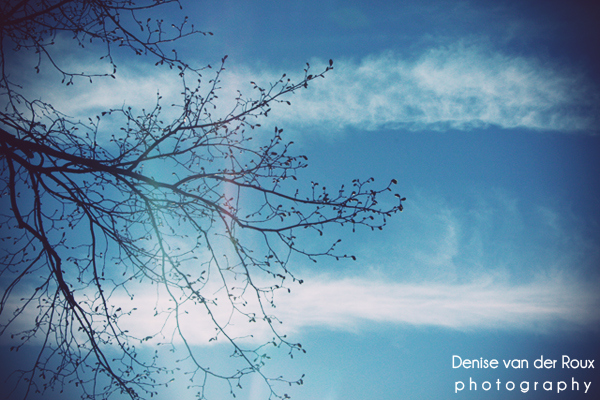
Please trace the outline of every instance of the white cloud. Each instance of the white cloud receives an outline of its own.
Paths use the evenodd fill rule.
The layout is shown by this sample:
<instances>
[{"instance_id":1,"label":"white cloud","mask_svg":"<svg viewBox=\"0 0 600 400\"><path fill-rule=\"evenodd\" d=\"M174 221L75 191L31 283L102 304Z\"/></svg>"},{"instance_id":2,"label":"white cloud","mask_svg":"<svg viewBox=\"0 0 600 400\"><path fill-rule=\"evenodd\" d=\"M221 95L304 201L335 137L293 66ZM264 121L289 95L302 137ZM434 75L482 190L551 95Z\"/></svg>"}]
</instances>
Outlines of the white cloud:
<instances>
[{"instance_id":1,"label":"white cloud","mask_svg":"<svg viewBox=\"0 0 600 400\"><path fill-rule=\"evenodd\" d=\"M275 299L277 309L266 308L267 313L274 315L284 323L274 325L282 333L297 337L310 328L356 331L373 328L374 324L395 325L434 326L458 330L493 329L544 331L558 327L565 330L575 330L592 328L600 323L600 293L564 275L545 276L523 285L510 284L497 276L486 275L467 283L450 283L430 282L408 283L362 277L341 279L322 274L307 277L303 285L294 284L290 293L284 290L277 292ZM232 314L228 303L220 303L220 307L212 309L214 314L219 321L229 321L228 334L233 337L245 337L244 342L266 342L274 335L263 321L248 323L247 318ZM153 317L156 300L153 295L145 295L133 301L123 300L122 304L133 304L139 309L126 323L133 328L158 331L162 327L165 335L174 330L173 319L164 325L163 319ZM189 342L198 345L206 345L215 332L202 307L189 305L180 323L182 330ZM249 303L244 309L249 312L255 307L250 297ZM166 303L159 307L167 309Z\"/></svg>"},{"instance_id":2,"label":"white cloud","mask_svg":"<svg viewBox=\"0 0 600 400\"><path fill-rule=\"evenodd\" d=\"M322 274L308 277L303 285L294 284L290 293L282 290L275 295L276 309L267 308L267 313L274 315L284 323L273 323L280 333L298 337L311 328L351 331L369 330L381 326L429 326L460 330L493 329L545 332L551 330L573 331L597 328L600 321L600 294L591 286L586 286L565 275L545 276L523 285L514 285L488 275L467 283L405 283L361 277L340 279ZM181 343L173 314L167 316L174 303L163 296L158 301L156 293L147 290L131 299L126 296L112 296L111 303L126 310L137 308L131 315L122 317L120 326L139 338L155 335L147 344L154 345L160 342ZM254 323L249 323L247 318L232 312L228 302L223 300L218 307L212 307L213 316L225 326L228 335L247 343L263 343L273 339L273 334L268 325L259 319ZM180 308L179 326L188 344L202 346L227 342L221 334L218 341L209 341L216 333L213 323L202 305L183 304ZM38 312L32 309L12 329L24 329L27 322ZM246 311L258 311L250 296Z\"/></svg>"},{"instance_id":3,"label":"white cloud","mask_svg":"<svg viewBox=\"0 0 600 400\"><path fill-rule=\"evenodd\" d=\"M586 290L566 277L545 277L528 284L515 286L496 281L489 277L465 284L421 283L417 284L367 280L358 278L337 280L326 276L318 276L310 279L307 285L293 290L292 295L282 297L279 301L285 328L300 331L308 326L347 330L351 330L368 327L374 323L403 324L422 326L436 326L464 330L484 328L489 329L511 329L544 330L552 326L559 325L566 329L599 324L600 314L597 310L600 303L600 296L592 290Z\"/></svg>"},{"instance_id":4,"label":"white cloud","mask_svg":"<svg viewBox=\"0 0 600 400\"><path fill-rule=\"evenodd\" d=\"M392 52L366 58L359 62L343 61L336 62L334 71L323 81L314 84L310 90L302 92L293 102L293 107L287 108L282 118L287 121L338 129L353 127L370 130L382 128L435 129L467 129L492 125L508 128L522 127L533 129L565 131L593 129L595 104L585 79L571 72L553 68L535 59L508 55L488 50L485 46L458 44L429 49L417 59L407 60Z\"/></svg>"},{"instance_id":5,"label":"white cloud","mask_svg":"<svg viewBox=\"0 0 600 400\"><path fill-rule=\"evenodd\" d=\"M459 42L452 45L431 48L415 58L404 58L392 52L367 57L360 61L336 60L333 71L310 85L308 90L302 90L288 97L293 106L276 105L267 123L282 125L289 129L317 127L319 131L335 131L350 127L369 130L382 128L399 129L469 129L492 125L504 128L523 128L558 131L597 130L597 94L584 77L533 58L510 55L489 49L486 44ZM82 118L112 107L131 106L137 109L150 108L156 103L156 92L160 91L167 116L176 114L178 110L167 110L172 103L180 103L181 81L175 72L154 68L132 68L122 64L115 80L107 78L94 80L93 86L81 81L70 87L47 84L31 86L41 91L38 97L57 105L59 110ZM248 67L229 59L227 71L222 75L219 96L222 115L230 111L239 88L245 96L252 96L250 81L259 82L265 87L279 79L283 72L266 67ZM312 71L320 72L318 60ZM212 78L209 70L204 74L207 80Z\"/></svg>"},{"instance_id":6,"label":"white cloud","mask_svg":"<svg viewBox=\"0 0 600 400\"><path fill-rule=\"evenodd\" d=\"M95 78L92 83L81 79L75 80L75 84L70 86L58 85L47 77L40 86L35 87L40 99L53 105L56 109L70 116L81 118L93 117L103 111L124 106L131 106L139 110L144 109L148 111L156 107L159 91L164 100L160 103L168 109L173 102L177 101L183 88L181 81L177 74L172 71L157 69L131 69L124 66L113 79L107 77Z\"/></svg>"}]
</instances>

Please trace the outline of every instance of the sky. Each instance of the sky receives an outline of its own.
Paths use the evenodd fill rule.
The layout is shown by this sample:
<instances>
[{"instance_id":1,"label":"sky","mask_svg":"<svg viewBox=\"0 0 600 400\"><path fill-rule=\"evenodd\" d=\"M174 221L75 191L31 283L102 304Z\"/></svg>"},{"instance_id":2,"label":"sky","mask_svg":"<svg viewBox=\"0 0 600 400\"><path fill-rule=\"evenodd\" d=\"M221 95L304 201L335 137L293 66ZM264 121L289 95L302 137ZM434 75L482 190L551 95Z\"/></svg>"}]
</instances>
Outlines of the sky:
<instances>
[{"instance_id":1,"label":"sky","mask_svg":"<svg viewBox=\"0 0 600 400\"><path fill-rule=\"evenodd\" d=\"M265 369L291 377L305 374L304 385L287 389L294 400L449 399L594 399L600 392L596 369L564 368L562 361L599 359L600 307L600 74L600 7L592 1L304 1L210 1L181 3L193 23L214 35L180 42L179 53L203 66L229 55L223 81L224 102L237 88L248 89L249 81L272 82L284 73L299 77L307 61L316 72L333 59L335 68L304 90L290 96L291 106L274 107L263 129L281 126L299 154L307 154L310 166L300 173L299 182L315 180L328 188L369 176L382 185L397 178L399 194L406 197L403 213L395 216L382 231L342 232L342 251L354 254L358 260L299 261L291 268L305 283L275 297L282 330L308 351L293 358L275 353ZM96 83L95 89L40 87L38 97L61 106L69 115L84 115L122 104L148 108L159 90L167 99L178 95L178 77L124 57L116 81ZM269 397L265 387L256 378L248 378L236 398L257 400ZM498 360L498 369L455 368L455 358ZM218 346L206 346L206 335L199 331L192 343L212 358L220 354ZM86 64L87 58L64 49L66 65ZM177 383L168 390L168 397L194 398ZM528 368L505 368L503 360L528 360ZM535 368L535 359L558 360L555 368ZM254 332L257 339L266 337L266 332ZM511 392L506 382L515 382Z\"/></svg>"}]
</instances>

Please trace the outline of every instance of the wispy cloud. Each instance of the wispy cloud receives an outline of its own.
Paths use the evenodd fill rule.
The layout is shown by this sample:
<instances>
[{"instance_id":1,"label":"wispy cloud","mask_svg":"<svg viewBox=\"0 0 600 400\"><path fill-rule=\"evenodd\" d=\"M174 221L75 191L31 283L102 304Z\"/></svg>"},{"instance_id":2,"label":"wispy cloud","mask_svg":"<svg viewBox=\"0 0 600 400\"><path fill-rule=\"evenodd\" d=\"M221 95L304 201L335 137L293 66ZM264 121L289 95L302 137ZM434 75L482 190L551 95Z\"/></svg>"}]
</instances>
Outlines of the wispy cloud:
<instances>
[{"instance_id":1,"label":"wispy cloud","mask_svg":"<svg viewBox=\"0 0 600 400\"><path fill-rule=\"evenodd\" d=\"M282 290L276 297L277 309L266 310L283 322L274 324L281 333L292 334L298 339L309 328L349 331L354 332L375 329L379 326L401 326L440 327L457 330L500 329L542 332L559 330L570 331L596 329L600 321L600 293L563 275L541 277L533 282L521 285L508 284L489 275L468 283L404 283L366 278L336 278L326 275L313 275L302 285L294 285L290 293ZM180 341L179 328L190 345L205 345L223 343L223 335L219 340L210 341L216 334L213 323L201 306L183 305L178 325L173 314L163 314L174 305L167 301L157 300L156 295L145 293L130 299L125 296L112 298L113 303L128 309L135 308L130 316L124 317L120 327L139 337L155 335L148 343ZM247 318L232 312L225 301L224 306L213 308L213 316L222 323L226 322L228 335L246 342L262 343L272 339L273 334L268 325L259 319L256 323L249 323ZM251 300L246 308L253 309ZM16 325L13 329L25 327Z\"/></svg>"},{"instance_id":2,"label":"wispy cloud","mask_svg":"<svg viewBox=\"0 0 600 400\"><path fill-rule=\"evenodd\" d=\"M334 275L294 265L305 284L290 284L290 294L285 289L274 292L275 309L262 302L279 332L299 339L310 329L338 330L355 332L393 326L439 327L456 330L520 330L538 332L596 330L600 328L600 294L597 290L598 276L587 273L589 265L597 265L597 246L580 235L585 226L547 206L533 205L527 207L519 204L510 194L494 190L488 197L482 196L478 204L462 208L439 199L422 200L417 196L414 208L404 221L419 239L409 240L392 232L388 238L375 247L369 244L367 254L357 245L357 254L364 263L359 272L339 271ZM152 345L158 342L180 342L179 329L190 345L222 344L224 337L211 341L217 334L214 321L224 326L229 336L251 343L263 343L273 338L270 326L264 321L254 293L249 289L244 293L244 280L229 281L230 290L246 317L233 309L219 279L209 281L202 290L205 296L215 300L218 305L199 303L178 294L172 297L159 287L130 283L129 293L135 293L134 299L120 289L112 293L109 300L113 307L133 312L122 317L121 328L140 338L153 336L147 343ZM26 330L28 322L35 320L38 310L30 307L16 323L12 331ZM535 210L536 217L529 218L527 231L521 231L523 208ZM7 310L23 306L16 294ZM262 287L270 285L255 276L254 283ZM179 303L179 321L175 320L175 298ZM77 297L93 298L81 291L76 291ZM197 268L190 264L190 274L197 273ZM256 322L248 322L252 313L256 314ZM240 295L246 300L242 306Z\"/></svg>"},{"instance_id":3,"label":"wispy cloud","mask_svg":"<svg viewBox=\"0 0 600 400\"><path fill-rule=\"evenodd\" d=\"M414 284L367 280L358 278L337 280L326 276L321 276L310 279L310 284L300 288L295 288L292 295L283 297L278 301L287 329L299 331L308 326L347 330L351 330L368 327L374 323L401 324L421 326L438 326L461 330L480 329L511 329L544 330L557 325L567 329L591 326L600 322L600 314L597 310L600 303L600 296L589 290L584 290L577 284L564 277L546 277L525 285L511 285L496 281L490 277L463 284Z\"/></svg>"},{"instance_id":4,"label":"wispy cloud","mask_svg":"<svg viewBox=\"0 0 600 400\"><path fill-rule=\"evenodd\" d=\"M297 337L310 328L356 331L373 329L376 324L391 325L433 326L459 330L489 329L524 330L543 332L556 327L566 330L592 329L600 324L600 293L567 276L559 274L542 276L526 284L516 285L489 273L467 283L445 283L435 282L405 283L367 277L341 278L323 274L307 276L304 285L292 285L290 294L283 289L275 295L276 309L267 308L266 312L277 319L273 326L282 333ZM142 327L151 334L163 329L157 338L178 341L174 319L170 318L166 323L162 317L154 317L155 307L165 310L169 308L169 302L157 302L156 297L143 295L135 300L115 299L115 304L128 304L139 309L124 323L137 331ZM232 337L238 337L245 341L261 343L271 339L273 334L267 324L260 320L250 324L247 318L232 312L227 302L221 302L219 307L213 308L213 316L222 323L227 322L227 332ZM180 327L188 342L198 345L207 345L216 332L210 328L213 324L202 307L187 305L182 308ZM250 295L244 310L259 312Z\"/></svg>"},{"instance_id":5,"label":"wispy cloud","mask_svg":"<svg viewBox=\"0 0 600 400\"><path fill-rule=\"evenodd\" d=\"M131 106L139 111L142 109L151 110L156 106L159 93L165 100L160 103L168 109L175 103L180 103L181 93L183 89L182 81L177 74L170 71L156 68L150 69L134 69L123 66L114 79L106 77L95 78L92 83L81 79L75 80L75 84L71 86L59 85L60 80L56 81L51 79L52 74L45 74L40 82L31 82L26 88L35 94L33 96L51 104L58 110L70 116L84 119L114 108L120 108L124 106Z\"/></svg>"},{"instance_id":6,"label":"wispy cloud","mask_svg":"<svg viewBox=\"0 0 600 400\"><path fill-rule=\"evenodd\" d=\"M461 42L452 45L431 48L416 59L406 59L391 52L366 58L358 62L342 60L336 63L334 72L294 99L294 105L283 114L284 120L305 125L319 125L324 129L352 127L370 130L382 128L401 129L469 129L491 125L507 128L519 127L544 130L565 131L594 129L596 104L592 99L597 97L589 87L584 78L573 72L549 66L536 59L509 55L488 49L483 45L468 45Z\"/></svg>"},{"instance_id":7,"label":"wispy cloud","mask_svg":"<svg viewBox=\"0 0 600 400\"><path fill-rule=\"evenodd\" d=\"M268 123L283 124L289 129L314 128L319 131L336 131L351 128L370 130L381 129L470 129L489 126L559 131L574 131L597 130L597 93L584 76L537 59L513 55L492 49L486 44L461 41L453 44L430 48L417 56L407 57L391 52L370 56L359 61L336 60L334 70L326 75L326 79L314 82L310 87L291 96L292 106L275 106ZM126 104L138 109L155 106L157 91L164 97L162 104L167 114L172 103L180 103L181 82L177 75L164 70L121 65L116 79L98 79L92 85L82 82L66 88L47 84L31 84L41 93L37 96L56 105L69 114L87 118L87 114ZM236 64L235 60L229 60L228 70L222 75L219 106L224 115L230 110L238 89L245 95L251 95L250 80L268 85L281 77L283 72L267 66L258 67ZM313 70L318 71L319 60ZM210 80L210 70L205 75Z\"/></svg>"}]
</instances>

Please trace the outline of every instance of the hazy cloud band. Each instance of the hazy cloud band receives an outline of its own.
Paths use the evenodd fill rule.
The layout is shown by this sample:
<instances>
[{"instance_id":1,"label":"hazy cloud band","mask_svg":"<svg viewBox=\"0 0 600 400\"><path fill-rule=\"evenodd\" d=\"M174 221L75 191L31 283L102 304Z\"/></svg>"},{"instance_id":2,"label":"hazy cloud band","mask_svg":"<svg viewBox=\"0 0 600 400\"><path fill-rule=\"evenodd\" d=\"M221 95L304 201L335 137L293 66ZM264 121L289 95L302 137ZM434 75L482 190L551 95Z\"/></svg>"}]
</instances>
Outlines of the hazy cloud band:
<instances>
[{"instance_id":1,"label":"hazy cloud band","mask_svg":"<svg viewBox=\"0 0 600 400\"><path fill-rule=\"evenodd\" d=\"M561 131L597 130L595 112L595 95L584 78L572 72L549 67L537 60L493 52L482 46L469 46L460 43L450 46L430 49L414 60L406 60L391 52L366 58L358 62L340 60L335 65L335 70L323 81L316 83L307 91L294 98L292 106L276 116L301 125L318 125L324 128L342 129L348 127L372 130L383 128L394 129L468 129L489 126Z\"/></svg>"},{"instance_id":2,"label":"hazy cloud band","mask_svg":"<svg viewBox=\"0 0 600 400\"><path fill-rule=\"evenodd\" d=\"M294 130L305 128L321 132L339 131L348 128L371 130L380 129L456 129L463 130L488 126L571 132L598 130L597 105L598 94L585 77L570 70L564 70L536 59L511 55L491 50L486 45L458 43L431 48L417 57L405 58L393 52L370 56L359 61L335 60L335 69L309 87L288 97L293 106L277 105L266 123L279 125ZM168 114L170 104L180 104L181 83L176 74L153 68L132 70L123 64L116 79L95 80L92 88L83 82L67 88L43 84L42 100L49 101L68 114L84 118L112 107L131 106L138 109L152 107L159 91L163 98L162 105ZM249 81L255 81L266 87L280 78L283 72L237 64L235 60L229 60L227 71L222 76L219 97L224 115L229 110L239 88L246 97L253 95ZM320 71L317 60L312 70Z\"/></svg>"}]
</instances>

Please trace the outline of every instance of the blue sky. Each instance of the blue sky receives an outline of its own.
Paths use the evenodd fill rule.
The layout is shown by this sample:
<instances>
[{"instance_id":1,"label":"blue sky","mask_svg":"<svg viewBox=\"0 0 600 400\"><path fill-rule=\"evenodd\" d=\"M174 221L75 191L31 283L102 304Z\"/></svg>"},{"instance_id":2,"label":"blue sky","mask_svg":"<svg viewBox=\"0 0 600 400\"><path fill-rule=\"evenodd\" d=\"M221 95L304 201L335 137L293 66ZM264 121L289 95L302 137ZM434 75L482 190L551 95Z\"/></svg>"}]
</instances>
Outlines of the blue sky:
<instances>
[{"instance_id":1,"label":"blue sky","mask_svg":"<svg viewBox=\"0 0 600 400\"><path fill-rule=\"evenodd\" d=\"M276 353L266 370L287 372L291 378L305 373L304 386L288 388L294 399L500 399L595 398L600 392L596 370L536 370L531 364L539 357L561 360L563 355L582 360L599 359L600 284L600 117L600 30L597 25L600 9L591 2L531 1L413 1L381 1L206 1L183 5L196 26L215 35L179 43L181 53L203 65L228 55L227 73L223 77L224 105L235 89L248 87L248 81L270 82L284 73L298 77L307 61L316 69L334 59L334 70L305 90L289 97L293 106L277 107L263 125L270 132L273 125L282 127L300 154L307 154L310 166L298 176L307 184L313 179L328 187L371 177L383 185L396 177L399 192L407 198L404 212L392 219L384 231L327 232L325 239L342 235L342 252L355 254L358 261L298 261L293 270L305 283L276 298L283 331L302 343L308 354L290 358ZM177 77L124 57L115 82L99 82L92 93L83 86L56 88L49 83L37 96L60 105L71 115L82 115L125 103L142 109L152 102L158 89L168 99L177 95ZM528 359L529 369L466 370L452 368L452 355L470 359ZM258 381L250 377L237 398L258 400L267 394ZM200 331L195 344L210 357L220 353L218 346L204 346L204 335ZM65 63L88 65L87 57L65 53ZM569 389L557 395L558 381L568 381ZM492 391L481 391L481 382L493 381ZM581 391L571 392L571 378L580 382ZM532 389L522 394L518 384L529 381ZM511 394L503 385L512 380L518 386ZM194 396L175 385L182 400ZM541 390L544 381L553 381L553 391ZM478 391L468 391L469 378L477 382ZM455 394L456 381L466 382L464 390ZM588 394L583 394L583 382L592 382ZM496 379L503 381L500 390L495 390Z\"/></svg>"}]
</instances>

